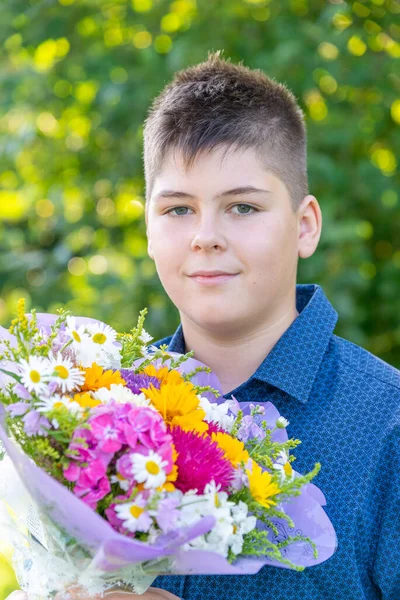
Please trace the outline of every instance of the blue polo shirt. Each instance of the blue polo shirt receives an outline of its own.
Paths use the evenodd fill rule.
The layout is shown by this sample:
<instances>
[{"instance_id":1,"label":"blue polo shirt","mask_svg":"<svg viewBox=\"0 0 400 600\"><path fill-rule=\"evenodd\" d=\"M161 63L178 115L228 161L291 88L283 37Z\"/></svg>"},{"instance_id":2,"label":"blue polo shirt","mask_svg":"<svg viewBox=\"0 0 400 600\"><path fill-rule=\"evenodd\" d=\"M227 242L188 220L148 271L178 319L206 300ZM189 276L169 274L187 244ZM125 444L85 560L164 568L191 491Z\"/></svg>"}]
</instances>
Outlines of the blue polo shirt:
<instances>
[{"instance_id":1,"label":"blue polo shirt","mask_svg":"<svg viewBox=\"0 0 400 600\"><path fill-rule=\"evenodd\" d=\"M244 383L224 396L228 398L233 394L238 401L272 402L283 416L289 420L288 435L303 441L294 452L296 471L306 473L319 461L323 467L314 482L323 492L327 500L326 511L337 533L338 547L334 555L324 563L299 572L266 566L255 576L165 576L157 578L153 585L167 590L185 600L400 600L400 371L353 343L333 334L338 315L319 285L297 285L296 301L299 315L282 336L251 377ZM174 335L159 341L154 345L169 344L169 350L181 353L186 351L181 324Z\"/></svg>"}]
</instances>

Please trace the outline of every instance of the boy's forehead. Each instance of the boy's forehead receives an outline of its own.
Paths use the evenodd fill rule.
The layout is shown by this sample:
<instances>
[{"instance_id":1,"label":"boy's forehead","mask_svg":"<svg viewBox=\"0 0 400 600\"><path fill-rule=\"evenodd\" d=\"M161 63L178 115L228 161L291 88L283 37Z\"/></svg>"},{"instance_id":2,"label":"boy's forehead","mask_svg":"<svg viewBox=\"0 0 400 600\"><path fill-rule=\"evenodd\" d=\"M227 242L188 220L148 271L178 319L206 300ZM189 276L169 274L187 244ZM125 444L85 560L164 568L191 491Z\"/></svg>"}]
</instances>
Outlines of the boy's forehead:
<instances>
[{"instance_id":1,"label":"boy's forehead","mask_svg":"<svg viewBox=\"0 0 400 600\"><path fill-rule=\"evenodd\" d=\"M164 189L191 192L187 189L183 189L184 186L200 187L201 189L210 188L216 193L224 191L229 188L251 186L262 189L276 187L277 179L262 161L260 155L252 148L237 150L225 147L221 147L208 151L203 151L196 156L191 166L187 166L182 152L178 149L169 151L164 158L161 168L155 178L152 194L153 197L158 196Z\"/></svg>"}]
</instances>

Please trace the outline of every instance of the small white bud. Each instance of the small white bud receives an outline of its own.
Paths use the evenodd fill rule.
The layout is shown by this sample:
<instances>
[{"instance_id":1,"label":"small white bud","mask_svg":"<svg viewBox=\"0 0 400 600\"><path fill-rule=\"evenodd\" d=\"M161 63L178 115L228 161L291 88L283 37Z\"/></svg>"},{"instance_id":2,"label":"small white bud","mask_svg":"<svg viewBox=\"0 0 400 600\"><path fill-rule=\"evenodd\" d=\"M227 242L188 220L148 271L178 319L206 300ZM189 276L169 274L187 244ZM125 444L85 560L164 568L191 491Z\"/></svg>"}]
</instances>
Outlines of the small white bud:
<instances>
[{"instance_id":1,"label":"small white bud","mask_svg":"<svg viewBox=\"0 0 400 600\"><path fill-rule=\"evenodd\" d=\"M276 422L276 427L280 429L284 429L289 425L289 421L287 419L282 416L280 416Z\"/></svg>"}]
</instances>

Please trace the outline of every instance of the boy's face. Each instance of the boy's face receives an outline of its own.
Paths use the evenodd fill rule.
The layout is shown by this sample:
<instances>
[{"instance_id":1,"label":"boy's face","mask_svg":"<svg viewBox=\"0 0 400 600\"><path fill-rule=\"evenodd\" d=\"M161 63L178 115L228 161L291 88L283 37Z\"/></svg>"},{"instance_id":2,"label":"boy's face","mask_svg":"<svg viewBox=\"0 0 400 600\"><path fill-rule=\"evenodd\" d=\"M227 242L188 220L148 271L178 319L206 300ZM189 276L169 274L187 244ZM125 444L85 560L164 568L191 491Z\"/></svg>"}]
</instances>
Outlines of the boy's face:
<instances>
[{"instance_id":1,"label":"boy's face","mask_svg":"<svg viewBox=\"0 0 400 600\"><path fill-rule=\"evenodd\" d=\"M182 321L190 320L195 327L226 338L268 327L293 308L298 257L312 254L318 241L312 251L304 247L307 227L302 221L304 200L298 211L294 214L287 188L278 177L267 171L252 148L236 152L228 151L223 159L224 147L198 157L190 171L185 172L180 153L170 154L165 158L162 170L155 179L151 197L146 208L146 217L149 255L155 262L158 274L165 290L180 312ZM199 271L221 271L231 275L225 278L206 278L192 276ZM227 191L251 186L263 191L223 194ZM168 198L159 194L168 189Z\"/></svg>"}]
</instances>

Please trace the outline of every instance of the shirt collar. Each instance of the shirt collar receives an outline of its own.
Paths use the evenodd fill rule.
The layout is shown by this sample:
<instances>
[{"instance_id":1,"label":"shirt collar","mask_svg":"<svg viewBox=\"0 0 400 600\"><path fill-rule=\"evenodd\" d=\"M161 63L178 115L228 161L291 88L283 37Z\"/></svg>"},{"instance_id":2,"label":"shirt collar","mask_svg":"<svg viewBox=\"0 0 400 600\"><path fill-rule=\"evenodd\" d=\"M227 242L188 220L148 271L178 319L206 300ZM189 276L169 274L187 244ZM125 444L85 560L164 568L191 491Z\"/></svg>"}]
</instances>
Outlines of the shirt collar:
<instances>
[{"instance_id":1,"label":"shirt collar","mask_svg":"<svg viewBox=\"0 0 400 600\"><path fill-rule=\"evenodd\" d=\"M322 361L338 319L338 314L329 301L320 286L315 284L296 285L296 305L299 315L281 337L250 379L256 379L274 386L289 394L303 403L307 402ZM185 343L183 334L182 325L179 325L169 344L169 350L180 353L185 353Z\"/></svg>"}]
</instances>

